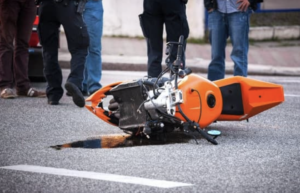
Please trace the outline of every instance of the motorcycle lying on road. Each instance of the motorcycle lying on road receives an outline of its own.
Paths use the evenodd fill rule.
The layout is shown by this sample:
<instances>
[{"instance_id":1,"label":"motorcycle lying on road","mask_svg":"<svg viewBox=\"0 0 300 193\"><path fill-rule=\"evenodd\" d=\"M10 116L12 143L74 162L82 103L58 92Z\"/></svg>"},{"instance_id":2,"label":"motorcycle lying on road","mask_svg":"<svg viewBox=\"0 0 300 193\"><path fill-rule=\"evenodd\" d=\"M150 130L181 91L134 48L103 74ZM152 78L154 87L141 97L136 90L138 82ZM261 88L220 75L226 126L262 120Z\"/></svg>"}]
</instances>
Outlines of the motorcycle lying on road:
<instances>
[{"instance_id":1,"label":"motorcycle lying on road","mask_svg":"<svg viewBox=\"0 0 300 193\"><path fill-rule=\"evenodd\" d=\"M217 144L216 139L205 131L205 127L216 121L240 121L245 120L277 105L284 101L284 92L282 86L245 77L237 76L227 78L215 81L210 81L200 76L195 74L188 68L180 69L181 63L181 56L184 52L183 47L184 37L182 35L178 42L168 42L166 54L168 55L166 60L167 68L156 78L146 77L136 80L117 82L108 85L102 88L86 99L90 104L85 106L87 109L104 121L110 124L118 127L126 133L135 136L143 136L148 138L154 135L162 134L166 134L173 131L177 128L184 133L192 136L196 133L200 135L213 144ZM177 46L177 56L174 62L170 62L170 56L175 45ZM107 107L104 107L102 100L108 96L113 96ZM164 76L169 73L168 77Z\"/></svg>"}]
</instances>

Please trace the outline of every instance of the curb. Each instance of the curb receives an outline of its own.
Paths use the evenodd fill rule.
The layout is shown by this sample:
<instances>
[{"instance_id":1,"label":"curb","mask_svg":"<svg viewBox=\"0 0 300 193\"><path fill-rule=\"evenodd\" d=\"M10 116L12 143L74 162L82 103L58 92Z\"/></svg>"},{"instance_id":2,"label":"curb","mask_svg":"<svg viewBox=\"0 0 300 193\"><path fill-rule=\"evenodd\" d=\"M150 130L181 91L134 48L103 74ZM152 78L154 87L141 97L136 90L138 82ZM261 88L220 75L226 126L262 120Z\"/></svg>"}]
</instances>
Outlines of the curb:
<instances>
[{"instance_id":1,"label":"curb","mask_svg":"<svg viewBox=\"0 0 300 193\"><path fill-rule=\"evenodd\" d=\"M249 39L254 40L272 40L277 39L279 40L296 39L300 38L300 26L296 25L292 26L276 26L266 27L268 26L262 27L250 27L249 34Z\"/></svg>"},{"instance_id":2,"label":"curb","mask_svg":"<svg viewBox=\"0 0 300 193\"><path fill-rule=\"evenodd\" d=\"M147 71L147 65L145 61L147 61L147 57L131 56L122 56L102 55L102 70L108 70L131 71ZM257 64L248 64L248 75L259 75L282 76L300 76L300 68L290 67L276 67ZM191 59L186 60L186 67L189 67L193 72L198 73L207 73L208 65L210 61L199 58ZM62 68L70 68L69 58L68 58L67 54L63 54L59 58L59 63ZM233 74L233 66L234 66L233 62L226 62L226 66L225 70L226 74Z\"/></svg>"}]
</instances>

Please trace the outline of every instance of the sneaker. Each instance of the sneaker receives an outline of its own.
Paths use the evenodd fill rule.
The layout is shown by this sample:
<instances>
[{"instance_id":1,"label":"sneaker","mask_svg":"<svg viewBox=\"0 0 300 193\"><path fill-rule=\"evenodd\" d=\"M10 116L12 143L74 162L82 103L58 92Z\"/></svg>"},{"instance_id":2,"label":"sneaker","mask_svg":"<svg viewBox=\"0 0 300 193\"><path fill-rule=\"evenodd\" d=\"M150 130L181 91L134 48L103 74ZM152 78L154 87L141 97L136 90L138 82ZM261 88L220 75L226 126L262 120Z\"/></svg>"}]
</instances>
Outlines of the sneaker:
<instances>
[{"instance_id":1,"label":"sneaker","mask_svg":"<svg viewBox=\"0 0 300 193\"><path fill-rule=\"evenodd\" d=\"M6 88L2 90L0 96L1 98L8 99L13 99L17 97L17 96L14 91L14 90L10 88Z\"/></svg>"},{"instance_id":2,"label":"sneaker","mask_svg":"<svg viewBox=\"0 0 300 193\"><path fill-rule=\"evenodd\" d=\"M65 88L67 91L72 97L74 103L79 107L84 107L85 105L85 100L82 93L78 87L74 84L70 82L68 82L65 84Z\"/></svg>"},{"instance_id":3,"label":"sneaker","mask_svg":"<svg viewBox=\"0 0 300 193\"><path fill-rule=\"evenodd\" d=\"M18 97L19 96L34 97L39 97L41 98L46 97L46 93L42 91L39 91L34 88L29 88L27 92L21 92L23 91L17 92Z\"/></svg>"}]
</instances>

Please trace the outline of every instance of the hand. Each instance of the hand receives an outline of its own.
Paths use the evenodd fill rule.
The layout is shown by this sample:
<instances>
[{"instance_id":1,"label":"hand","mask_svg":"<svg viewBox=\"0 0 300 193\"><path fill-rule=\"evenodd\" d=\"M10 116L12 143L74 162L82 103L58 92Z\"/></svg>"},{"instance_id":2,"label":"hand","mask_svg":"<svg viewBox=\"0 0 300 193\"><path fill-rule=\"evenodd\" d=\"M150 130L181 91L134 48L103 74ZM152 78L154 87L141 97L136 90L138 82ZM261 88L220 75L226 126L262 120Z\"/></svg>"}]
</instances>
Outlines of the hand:
<instances>
[{"instance_id":1,"label":"hand","mask_svg":"<svg viewBox=\"0 0 300 193\"><path fill-rule=\"evenodd\" d=\"M214 9L212 8L208 10L209 14L211 11L212 13Z\"/></svg>"},{"instance_id":2,"label":"hand","mask_svg":"<svg viewBox=\"0 0 300 193\"><path fill-rule=\"evenodd\" d=\"M238 4L239 4L238 10L242 11L246 11L248 8L250 4L248 0L238 0L237 3Z\"/></svg>"}]
</instances>

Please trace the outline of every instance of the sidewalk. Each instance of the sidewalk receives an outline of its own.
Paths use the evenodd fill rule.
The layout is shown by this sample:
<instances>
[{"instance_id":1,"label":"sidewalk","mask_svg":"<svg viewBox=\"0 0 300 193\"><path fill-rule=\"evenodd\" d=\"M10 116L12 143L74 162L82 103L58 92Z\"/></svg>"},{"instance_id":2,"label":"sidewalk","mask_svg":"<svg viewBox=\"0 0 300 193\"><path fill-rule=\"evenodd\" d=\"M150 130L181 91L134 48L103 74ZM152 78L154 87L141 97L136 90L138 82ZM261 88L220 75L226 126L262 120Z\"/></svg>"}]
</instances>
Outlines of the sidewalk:
<instances>
[{"instance_id":1,"label":"sidewalk","mask_svg":"<svg viewBox=\"0 0 300 193\"><path fill-rule=\"evenodd\" d=\"M250 45L248 57L249 55L248 74L251 75L270 75L293 76L300 76L300 40L291 40L293 41L275 42L266 42L254 43ZM103 70L117 70L140 71L146 71L147 67L147 52L146 43L144 39L110 37L102 37L102 54ZM188 43L186 51L186 66L192 69L193 72L206 73L210 59L211 52L209 44L192 44ZM60 65L64 68L69 68L70 55L67 49L67 45L65 37L65 34L61 33L60 45L61 45L59 56ZM230 58L231 44L228 44L226 51L226 74L232 74L233 68L233 63Z\"/></svg>"}]
</instances>

